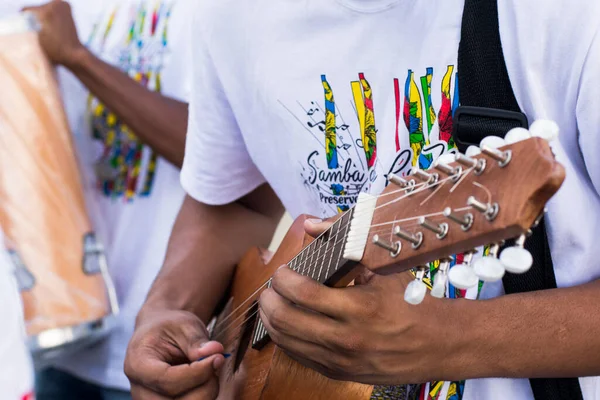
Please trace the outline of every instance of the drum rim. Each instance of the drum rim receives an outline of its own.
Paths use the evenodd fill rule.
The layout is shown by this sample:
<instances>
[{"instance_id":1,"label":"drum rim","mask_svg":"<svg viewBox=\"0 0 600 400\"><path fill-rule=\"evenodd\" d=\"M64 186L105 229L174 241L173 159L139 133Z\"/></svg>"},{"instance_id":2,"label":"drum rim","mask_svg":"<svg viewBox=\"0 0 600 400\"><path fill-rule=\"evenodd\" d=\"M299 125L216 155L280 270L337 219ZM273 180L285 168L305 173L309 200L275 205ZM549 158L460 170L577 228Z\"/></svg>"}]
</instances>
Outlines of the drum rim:
<instances>
[{"instance_id":1,"label":"drum rim","mask_svg":"<svg viewBox=\"0 0 600 400\"><path fill-rule=\"evenodd\" d=\"M38 359L43 360L53 358L54 354L59 352L64 348L73 347L80 343L90 344L102 338L112 330L116 324L116 315L110 315L99 319L72 326L59 328L50 329L33 336L27 337L27 346L34 359Z\"/></svg>"},{"instance_id":2,"label":"drum rim","mask_svg":"<svg viewBox=\"0 0 600 400\"><path fill-rule=\"evenodd\" d=\"M38 21L34 14L30 12L22 12L5 17L0 18L0 36L15 34L20 34L30 32L35 32L39 31L40 26Z\"/></svg>"}]
</instances>

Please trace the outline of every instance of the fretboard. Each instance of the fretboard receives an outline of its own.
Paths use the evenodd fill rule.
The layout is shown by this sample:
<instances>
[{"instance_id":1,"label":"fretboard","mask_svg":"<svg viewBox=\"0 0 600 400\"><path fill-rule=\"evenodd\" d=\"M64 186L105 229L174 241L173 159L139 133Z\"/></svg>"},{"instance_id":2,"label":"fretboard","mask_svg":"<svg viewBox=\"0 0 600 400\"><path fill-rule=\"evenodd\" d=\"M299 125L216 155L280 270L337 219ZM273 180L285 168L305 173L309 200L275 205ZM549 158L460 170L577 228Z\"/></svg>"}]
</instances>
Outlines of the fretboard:
<instances>
[{"instance_id":1,"label":"fretboard","mask_svg":"<svg viewBox=\"0 0 600 400\"><path fill-rule=\"evenodd\" d=\"M342 215L330 228L320 236L314 240L306 247L292 260L288 264L289 267L300 274L311 278L329 286L333 286L344 274L343 267L350 262L342 257L346 240L353 214L353 209ZM252 347L258 349L262 348L268 341L268 332L259 317L252 338ZM270 287L270 280L267 286Z\"/></svg>"},{"instance_id":2,"label":"fretboard","mask_svg":"<svg viewBox=\"0 0 600 400\"><path fill-rule=\"evenodd\" d=\"M330 228L301 251L293 260L288 263L289 267L300 274L311 278L325 284L334 283L330 281L347 261L342 257L353 211L351 210L342 215Z\"/></svg>"}]
</instances>

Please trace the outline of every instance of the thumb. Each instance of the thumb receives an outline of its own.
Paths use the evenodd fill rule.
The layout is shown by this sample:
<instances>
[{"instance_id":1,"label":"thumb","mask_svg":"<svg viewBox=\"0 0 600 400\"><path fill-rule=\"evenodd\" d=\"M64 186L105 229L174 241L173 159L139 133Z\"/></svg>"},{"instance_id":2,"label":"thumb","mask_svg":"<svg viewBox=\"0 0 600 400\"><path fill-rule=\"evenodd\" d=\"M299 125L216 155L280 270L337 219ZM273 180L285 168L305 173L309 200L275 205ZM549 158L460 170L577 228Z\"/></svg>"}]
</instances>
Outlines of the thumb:
<instances>
[{"instance_id":1,"label":"thumb","mask_svg":"<svg viewBox=\"0 0 600 400\"><path fill-rule=\"evenodd\" d=\"M205 341L204 343L198 342L193 343L189 345L186 351L186 354L191 363L193 362L204 359L213 355L220 354L224 354L224 348L222 344L216 341Z\"/></svg>"},{"instance_id":2,"label":"thumb","mask_svg":"<svg viewBox=\"0 0 600 400\"><path fill-rule=\"evenodd\" d=\"M208 340L208 332L202 323L198 320L198 325L191 326L186 328L182 328L186 343L181 348L186 354L190 362L193 362L217 354L221 354L224 352L224 348L222 344L218 342Z\"/></svg>"},{"instance_id":3,"label":"thumb","mask_svg":"<svg viewBox=\"0 0 600 400\"><path fill-rule=\"evenodd\" d=\"M323 220L315 218L305 220L304 227L306 233L314 238L318 237L321 234L332 226L335 220L331 219Z\"/></svg>"}]
</instances>

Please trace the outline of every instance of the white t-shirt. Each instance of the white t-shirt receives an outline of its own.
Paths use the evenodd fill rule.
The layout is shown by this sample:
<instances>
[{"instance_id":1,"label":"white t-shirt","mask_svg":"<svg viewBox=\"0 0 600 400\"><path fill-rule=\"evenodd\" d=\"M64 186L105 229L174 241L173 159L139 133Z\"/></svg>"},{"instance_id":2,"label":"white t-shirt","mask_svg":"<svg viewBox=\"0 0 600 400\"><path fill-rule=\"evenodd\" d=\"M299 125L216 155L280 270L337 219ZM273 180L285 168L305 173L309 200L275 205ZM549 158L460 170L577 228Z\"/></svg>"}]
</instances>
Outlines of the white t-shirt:
<instances>
[{"instance_id":1,"label":"white t-shirt","mask_svg":"<svg viewBox=\"0 0 600 400\"><path fill-rule=\"evenodd\" d=\"M65 107L76 142L86 190L86 197L95 228L106 249L110 273L115 284L121 310L117 326L107 339L99 344L58 362L56 366L84 379L108 387L128 390L130 385L122 369L127 346L133 332L135 318L162 264L171 230L184 197L184 192L179 182L179 170L138 142L94 98L90 98L87 89L71 74L61 67L59 76ZM190 0L104 0L91 2L87 0L69 0L81 41L104 60L119 67L152 90L160 90L164 95L186 102L190 89L190 64L187 60L188 21ZM15 13L23 6L42 3L41 1L10 0L10 5L2 6Z\"/></svg>"},{"instance_id":2,"label":"white t-shirt","mask_svg":"<svg viewBox=\"0 0 600 400\"><path fill-rule=\"evenodd\" d=\"M0 246L0 320L2 324L0 331L0 399L5 400L33 400L34 376L33 368L28 350L25 343L25 332L23 320L23 310L21 300L14 273L13 264L2 246ZM3 235L0 230L0 243L3 243Z\"/></svg>"},{"instance_id":3,"label":"white t-shirt","mask_svg":"<svg viewBox=\"0 0 600 400\"><path fill-rule=\"evenodd\" d=\"M95 193L91 201L101 219L95 221L106 247L110 273L114 281L121 309L117 327L105 341L60 363L60 367L77 376L105 386L128 390L129 382L122 371L127 345L133 333L135 318L163 262L170 233L184 196L179 180L179 170L131 137L94 98L89 104L87 92L77 92L81 85L71 74L64 73L62 82L65 100L73 129L79 145L81 163L86 170L88 193ZM167 96L182 101L187 101L190 86L187 57L189 0L142 1L138 0L105 0L98 2L71 1L80 36L92 51L111 64L119 67L142 84ZM121 143L112 137L112 132L119 132Z\"/></svg>"},{"instance_id":4,"label":"white t-shirt","mask_svg":"<svg viewBox=\"0 0 600 400\"><path fill-rule=\"evenodd\" d=\"M417 165L425 169L436 156L448 151L453 111L459 103L457 87L457 53L464 0L297 0L238 2L201 0L196 16L193 53L194 74L187 147L181 183L191 196L208 204L223 204L236 200L267 180L293 216L305 213L326 217L353 206L360 190L378 194L384 187L387 173L405 174ZM567 168L567 181L549 204L547 226L558 286L573 286L600 278L600 267L594 245L600 234L600 137L600 101L596 93L600 76L600 3L588 1L498 0L501 32L508 70L520 106L531 120L543 118L556 120L562 130L560 141L553 144L558 160ZM426 385L424 391L438 399L532 399L528 380L480 379L461 384ZM600 398L600 378L580 379L586 400ZM484 285L483 298L502 294L502 284Z\"/></svg>"}]
</instances>

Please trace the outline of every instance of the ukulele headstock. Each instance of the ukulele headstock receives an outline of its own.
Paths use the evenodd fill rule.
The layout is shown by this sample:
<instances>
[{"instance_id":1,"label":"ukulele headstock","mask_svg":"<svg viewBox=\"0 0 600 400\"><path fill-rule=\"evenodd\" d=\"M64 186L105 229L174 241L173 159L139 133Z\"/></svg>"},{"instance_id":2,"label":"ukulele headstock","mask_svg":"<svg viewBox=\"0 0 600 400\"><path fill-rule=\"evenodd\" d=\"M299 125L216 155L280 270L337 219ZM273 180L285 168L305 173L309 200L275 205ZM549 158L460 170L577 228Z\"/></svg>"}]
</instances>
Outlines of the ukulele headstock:
<instances>
[{"instance_id":1,"label":"ukulele headstock","mask_svg":"<svg viewBox=\"0 0 600 400\"><path fill-rule=\"evenodd\" d=\"M528 131L520 128L508 135L509 144L496 137L487 138L482 142L481 153L477 155L477 148L470 148L466 155L442 156L428 171L416 171L408 177L390 177L387 188L376 198L363 197L355 211L357 215L352 222L344 257L361 262L365 267L379 274L391 274L414 268L438 260L444 260L452 254L466 253L468 271L459 269L454 274L455 286L463 288L476 285L479 280L499 280L505 272L525 272L531 264L526 255L516 250L497 261L498 245L506 239L519 238L516 248L522 247L524 236L542 215L546 203L559 189L565 177L565 170L555 159L548 141L544 137L553 136L557 126L546 120L532 125L533 138ZM491 244L491 257L486 257L486 266L477 277L468 263L474 248ZM423 284L416 293L417 301L426 292ZM433 294L437 296L442 289L440 285ZM411 300L407 290L408 302L419 303Z\"/></svg>"}]
</instances>

